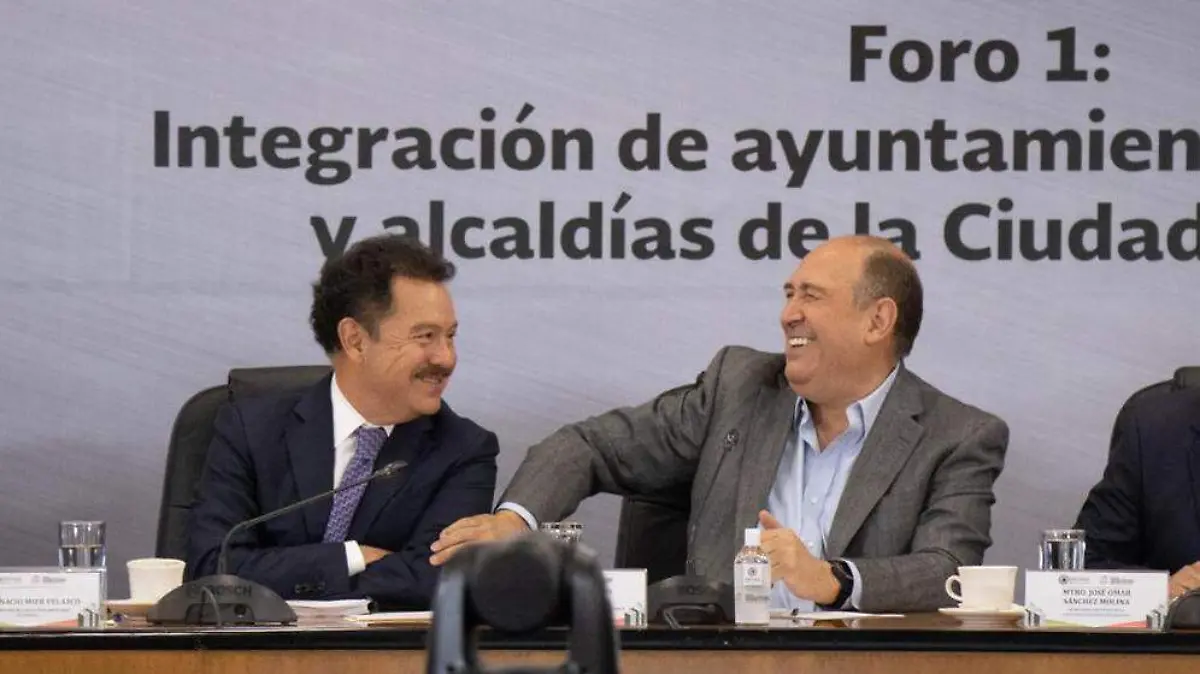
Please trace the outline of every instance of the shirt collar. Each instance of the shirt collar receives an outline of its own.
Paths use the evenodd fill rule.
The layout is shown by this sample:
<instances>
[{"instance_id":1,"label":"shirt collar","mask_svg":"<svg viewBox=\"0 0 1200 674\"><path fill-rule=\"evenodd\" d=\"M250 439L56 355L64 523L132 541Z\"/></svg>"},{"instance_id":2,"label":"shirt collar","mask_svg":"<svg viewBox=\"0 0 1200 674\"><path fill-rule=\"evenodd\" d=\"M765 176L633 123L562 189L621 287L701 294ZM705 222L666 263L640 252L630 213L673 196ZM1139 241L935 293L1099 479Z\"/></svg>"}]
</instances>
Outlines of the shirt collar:
<instances>
[{"instance_id":1,"label":"shirt collar","mask_svg":"<svg viewBox=\"0 0 1200 674\"><path fill-rule=\"evenodd\" d=\"M334 374L331 384L331 397L333 416L333 438L335 448L352 436L360 426L377 427L367 422L345 397L338 384L336 374ZM383 426L386 433L390 436L394 425Z\"/></svg>"},{"instance_id":2,"label":"shirt collar","mask_svg":"<svg viewBox=\"0 0 1200 674\"><path fill-rule=\"evenodd\" d=\"M886 379L873 391L863 398L855 402L846 410L851 426L857 426L860 422L863 438L869 433L896 378L901 365L897 364ZM806 402L802 397L798 397L792 425L797 428L804 425L812 423L810 413Z\"/></svg>"}]
</instances>

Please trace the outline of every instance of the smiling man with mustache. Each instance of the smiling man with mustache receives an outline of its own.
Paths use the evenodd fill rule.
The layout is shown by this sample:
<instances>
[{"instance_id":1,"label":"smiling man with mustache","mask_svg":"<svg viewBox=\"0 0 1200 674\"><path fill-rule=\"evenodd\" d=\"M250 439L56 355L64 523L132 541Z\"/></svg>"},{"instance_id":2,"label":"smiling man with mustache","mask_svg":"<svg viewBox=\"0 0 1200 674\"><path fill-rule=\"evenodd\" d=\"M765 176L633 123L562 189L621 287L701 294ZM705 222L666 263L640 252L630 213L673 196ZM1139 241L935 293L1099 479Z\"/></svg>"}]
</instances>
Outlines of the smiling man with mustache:
<instances>
[{"instance_id":1,"label":"smiling man with mustache","mask_svg":"<svg viewBox=\"0 0 1200 674\"><path fill-rule=\"evenodd\" d=\"M961 565L978 565L989 545L993 483L1002 470L1009 429L999 418L949 397L907 370L903 363L917 336L923 312L922 286L912 262L889 241L870 237L845 237L829 241L809 254L784 284L781 320L783 353L766 353L743 347L722 348L694 384L671 389L643 405L618 409L565 427L530 449L493 514L467 517L445 530L433 546L433 564L441 564L468 544L510 536L572 512L585 497L601 492L652 498L681 491L690 492L688 557L703 576L729 581L745 527L762 527L762 544L772 563L775 608L854 608L866 611L920 611L950 604L943 582Z\"/></svg>"},{"instance_id":2,"label":"smiling man with mustache","mask_svg":"<svg viewBox=\"0 0 1200 674\"><path fill-rule=\"evenodd\" d=\"M341 492L332 498L253 528L232 540L229 571L272 588L286 598L318 599L368 597L389 608L426 608L431 600L438 573L429 563L429 547L443 528L463 517L490 511L495 486L497 436L454 412L441 399L458 360L455 345L458 322L447 286L456 268L416 240L391 234L360 241L340 256L327 260L314 287L310 320L316 339L331 360L333 373L309 389L229 403L219 413L199 497L189 520L189 578L214 573L221 539L236 523L342 485L352 483L397 460L408 464L398 476Z\"/></svg>"}]
</instances>

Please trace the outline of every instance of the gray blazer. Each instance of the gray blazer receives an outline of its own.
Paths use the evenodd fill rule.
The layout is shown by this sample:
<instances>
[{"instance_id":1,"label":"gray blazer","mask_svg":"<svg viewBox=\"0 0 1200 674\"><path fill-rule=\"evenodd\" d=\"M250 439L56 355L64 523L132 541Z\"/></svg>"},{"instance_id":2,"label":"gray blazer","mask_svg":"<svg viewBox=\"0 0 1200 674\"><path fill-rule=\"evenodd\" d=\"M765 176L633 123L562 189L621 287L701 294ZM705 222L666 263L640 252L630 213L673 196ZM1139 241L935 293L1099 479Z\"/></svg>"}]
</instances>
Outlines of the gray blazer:
<instances>
[{"instance_id":1,"label":"gray blazer","mask_svg":"<svg viewBox=\"0 0 1200 674\"><path fill-rule=\"evenodd\" d=\"M530 449L501 499L523 505L540 521L556 521L572 513L584 498L594 494L648 495L682 484L692 485L688 551L700 574L729 581L743 528L753 527L773 485L792 424L797 397L783 377L784 357L741 347L722 348L694 384L673 389L640 406L615 410L562 428ZM1009 430L1001 419L947 396L902 367L852 469L827 539L826 557L852 560L862 574L862 611L922 611L953 604L944 591L944 581L961 565L979 565L990 542L993 484L1003 468Z\"/></svg>"}]
</instances>

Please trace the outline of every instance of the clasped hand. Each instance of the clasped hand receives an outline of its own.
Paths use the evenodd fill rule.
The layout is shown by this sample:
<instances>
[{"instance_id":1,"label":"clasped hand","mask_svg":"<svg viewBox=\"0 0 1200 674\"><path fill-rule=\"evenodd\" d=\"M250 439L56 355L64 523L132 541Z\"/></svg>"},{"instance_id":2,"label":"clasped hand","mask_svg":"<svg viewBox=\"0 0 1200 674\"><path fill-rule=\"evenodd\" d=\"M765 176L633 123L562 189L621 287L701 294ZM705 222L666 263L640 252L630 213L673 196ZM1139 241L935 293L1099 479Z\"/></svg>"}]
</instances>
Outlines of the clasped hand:
<instances>
[{"instance_id":1,"label":"clasped hand","mask_svg":"<svg viewBox=\"0 0 1200 674\"><path fill-rule=\"evenodd\" d=\"M818 604L829 604L836 599L840 588L829 563L812 555L794 530L785 527L767 511L759 512L759 521L762 527L761 546L771 563L772 581L783 581L790 592L798 598L810 600Z\"/></svg>"}]
</instances>

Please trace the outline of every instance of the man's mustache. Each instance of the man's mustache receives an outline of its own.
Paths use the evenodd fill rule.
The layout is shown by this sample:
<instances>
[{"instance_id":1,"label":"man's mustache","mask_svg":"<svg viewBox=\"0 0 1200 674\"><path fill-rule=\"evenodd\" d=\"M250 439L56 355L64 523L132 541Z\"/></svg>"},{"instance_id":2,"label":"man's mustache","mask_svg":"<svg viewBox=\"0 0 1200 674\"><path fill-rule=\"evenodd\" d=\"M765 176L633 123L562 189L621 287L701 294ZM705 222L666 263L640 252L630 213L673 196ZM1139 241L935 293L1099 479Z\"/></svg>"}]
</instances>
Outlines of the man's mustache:
<instances>
[{"instance_id":1,"label":"man's mustache","mask_svg":"<svg viewBox=\"0 0 1200 674\"><path fill-rule=\"evenodd\" d=\"M424 367L417 371L414 378L437 377L449 378L454 369L441 366L432 365Z\"/></svg>"}]
</instances>

